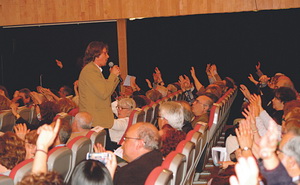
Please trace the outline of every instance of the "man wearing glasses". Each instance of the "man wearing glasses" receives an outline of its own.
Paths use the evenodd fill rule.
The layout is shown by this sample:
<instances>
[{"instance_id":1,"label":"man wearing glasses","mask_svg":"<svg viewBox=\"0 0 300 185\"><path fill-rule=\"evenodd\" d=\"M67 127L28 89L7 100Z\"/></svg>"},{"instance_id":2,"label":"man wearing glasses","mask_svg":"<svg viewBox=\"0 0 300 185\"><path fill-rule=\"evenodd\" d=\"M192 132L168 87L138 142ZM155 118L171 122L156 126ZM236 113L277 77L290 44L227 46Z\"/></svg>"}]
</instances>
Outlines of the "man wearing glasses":
<instances>
[{"instance_id":1,"label":"man wearing glasses","mask_svg":"<svg viewBox=\"0 0 300 185\"><path fill-rule=\"evenodd\" d=\"M129 128L124 139L123 146L123 158L129 163L122 167L117 169L114 178L114 185L144 185L145 181L152 170L157 166L161 165L163 156L159 150L160 141L160 137L157 129L153 124L140 122L133 125Z\"/></svg>"},{"instance_id":2,"label":"man wearing glasses","mask_svg":"<svg viewBox=\"0 0 300 185\"><path fill-rule=\"evenodd\" d=\"M209 117L209 111L211 107L213 104L213 100L209 97L205 95L201 95L196 98L197 99L193 102L192 107L192 111L195 117L194 118L192 121L192 127L194 127L197 122L203 122L208 123Z\"/></svg>"}]
</instances>

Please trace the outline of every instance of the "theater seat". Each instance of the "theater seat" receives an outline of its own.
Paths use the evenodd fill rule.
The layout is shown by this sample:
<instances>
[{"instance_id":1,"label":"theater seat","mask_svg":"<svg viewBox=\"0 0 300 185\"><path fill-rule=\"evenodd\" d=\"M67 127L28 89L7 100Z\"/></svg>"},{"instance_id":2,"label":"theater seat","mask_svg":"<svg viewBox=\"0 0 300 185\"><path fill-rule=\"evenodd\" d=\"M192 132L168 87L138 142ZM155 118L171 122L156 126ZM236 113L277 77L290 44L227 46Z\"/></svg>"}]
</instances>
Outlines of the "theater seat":
<instances>
[{"instance_id":1,"label":"theater seat","mask_svg":"<svg viewBox=\"0 0 300 185\"><path fill-rule=\"evenodd\" d=\"M0 131L2 132L13 131L13 128L15 124L16 119L15 118L13 114L10 110L4 110L6 111L1 111L0 116Z\"/></svg>"},{"instance_id":2,"label":"theater seat","mask_svg":"<svg viewBox=\"0 0 300 185\"><path fill-rule=\"evenodd\" d=\"M13 180L9 177L4 175L0 175L0 184L3 185L14 185L14 184Z\"/></svg>"},{"instance_id":3,"label":"theater seat","mask_svg":"<svg viewBox=\"0 0 300 185\"><path fill-rule=\"evenodd\" d=\"M148 176L145 182L145 185L170 185L171 181L173 177L173 173L169 170L162 167L163 166L159 166L155 168L154 168Z\"/></svg>"},{"instance_id":4,"label":"theater seat","mask_svg":"<svg viewBox=\"0 0 300 185\"><path fill-rule=\"evenodd\" d=\"M67 144L67 147L71 149L72 151L72 162L71 166L72 169L70 175L69 174L66 178L66 182L68 182L71 176L72 172L77 164L78 164L85 159L86 159L86 155L90 150L92 146L91 145L91 140L88 138L84 136L78 136L74 138Z\"/></svg>"},{"instance_id":5,"label":"theater seat","mask_svg":"<svg viewBox=\"0 0 300 185\"><path fill-rule=\"evenodd\" d=\"M168 169L168 170L172 171L173 175L174 178L171 181L171 185L179 185L182 179L183 177L184 179L183 172L184 168L184 164L185 160L186 160L184 155L176 151L171 151L166 157L161 166L164 168Z\"/></svg>"},{"instance_id":6,"label":"theater seat","mask_svg":"<svg viewBox=\"0 0 300 185\"><path fill-rule=\"evenodd\" d=\"M70 175L72 167L71 165L72 163L72 151L70 148L61 146L63 147L56 147L52 149L48 152L48 158L47 163L49 172L50 171L55 171L59 173L61 175L65 182L66 182L67 176Z\"/></svg>"},{"instance_id":7,"label":"theater seat","mask_svg":"<svg viewBox=\"0 0 300 185\"><path fill-rule=\"evenodd\" d=\"M28 159L26 160L25 160L20 163L13 168L10 173L9 177L12 179L13 179L14 184L16 184L21 181L24 176L31 172L33 164L33 159Z\"/></svg>"},{"instance_id":8,"label":"theater seat","mask_svg":"<svg viewBox=\"0 0 300 185\"><path fill-rule=\"evenodd\" d=\"M177 145L176 150L178 152L184 155L185 155L186 161L184 162L183 177L181 181L181 184L186 184L186 183L189 179L190 181L189 185L192 181L192 179L190 179L190 174L191 176L192 170L191 172L195 159L195 144L192 142L187 140L183 140Z\"/></svg>"},{"instance_id":9,"label":"theater seat","mask_svg":"<svg viewBox=\"0 0 300 185\"><path fill-rule=\"evenodd\" d=\"M99 132L98 133L92 130L90 131L86 134L86 137L90 138L91 142L91 146L92 146L90 150L90 152L93 152L93 147L95 143L100 143L105 149L106 143L106 132L107 131L103 130Z\"/></svg>"}]
</instances>

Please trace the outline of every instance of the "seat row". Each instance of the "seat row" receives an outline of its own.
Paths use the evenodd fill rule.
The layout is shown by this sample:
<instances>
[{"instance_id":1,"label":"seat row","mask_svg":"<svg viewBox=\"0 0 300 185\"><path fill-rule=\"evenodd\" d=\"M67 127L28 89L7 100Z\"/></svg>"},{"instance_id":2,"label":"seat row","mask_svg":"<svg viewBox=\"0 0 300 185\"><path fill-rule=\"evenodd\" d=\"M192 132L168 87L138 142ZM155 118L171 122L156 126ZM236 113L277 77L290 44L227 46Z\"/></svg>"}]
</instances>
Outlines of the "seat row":
<instances>
[{"instance_id":1,"label":"seat row","mask_svg":"<svg viewBox=\"0 0 300 185\"><path fill-rule=\"evenodd\" d=\"M65 146L60 146L52 148L48 153L47 165L49 171L55 171L59 173L62 177L66 183L70 180L73 170L76 166L78 164L85 159L88 152L93 152L93 145L96 143L101 143L105 148L106 138L106 133L103 129L101 132L97 132L93 131L88 132L86 136L78 136L74 138ZM8 178L4 177L0 177L0 184L3 184L1 179L7 183L11 182L11 184L16 184L21 181L24 176L31 171L33 164L33 159L29 159L20 163L12 169L10 174Z\"/></svg>"},{"instance_id":2,"label":"seat row","mask_svg":"<svg viewBox=\"0 0 300 185\"><path fill-rule=\"evenodd\" d=\"M237 92L237 87L236 87L226 92L213 106L210 113L210 118L208 123L204 123L200 122L195 125L194 129L189 132L184 140L179 143L175 151L173 151L168 155L166 157L162 165L154 169L149 175L146 181L145 185L183 185L200 184L197 182L199 174L196 175L196 170L201 172L208 159L212 147L216 142L219 137L224 126L227 121L229 114L231 106L236 96Z\"/></svg>"},{"instance_id":3,"label":"seat row","mask_svg":"<svg viewBox=\"0 0 300 185\"><path fill-rule=\"evenodd\" d=\"M190 131L186 136L185 140L181 141L177 146L175 151L170 152L166 157L161 166L155 168L149 175L146 181L145 185L177 185L192 184L197 164L202 154L204 143L206 142L208 134L208 128L207 124L203 123L198 123L193 130Z\"/></svg>"}]
</instances>

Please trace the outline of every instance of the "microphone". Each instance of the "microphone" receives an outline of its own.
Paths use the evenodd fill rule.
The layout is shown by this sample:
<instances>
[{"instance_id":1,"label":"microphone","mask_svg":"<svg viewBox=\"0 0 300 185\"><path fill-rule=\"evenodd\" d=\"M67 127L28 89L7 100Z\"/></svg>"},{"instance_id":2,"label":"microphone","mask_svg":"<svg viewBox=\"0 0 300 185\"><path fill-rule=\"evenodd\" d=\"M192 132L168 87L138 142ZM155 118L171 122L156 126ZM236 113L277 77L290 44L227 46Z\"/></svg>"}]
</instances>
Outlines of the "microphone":
<instances>
[{"instance_id":1,"label":"microphone","mask_svg":"<svg viewBox=\"0 0 300 185\"><path fill-rule=\"evenodd\" d=\"M108 63L108 65L111 69L114 65L114 64L112 61ZM120 75L118 77L120 82L123 82L123 80Z\"/></svg>"}]
</instances>

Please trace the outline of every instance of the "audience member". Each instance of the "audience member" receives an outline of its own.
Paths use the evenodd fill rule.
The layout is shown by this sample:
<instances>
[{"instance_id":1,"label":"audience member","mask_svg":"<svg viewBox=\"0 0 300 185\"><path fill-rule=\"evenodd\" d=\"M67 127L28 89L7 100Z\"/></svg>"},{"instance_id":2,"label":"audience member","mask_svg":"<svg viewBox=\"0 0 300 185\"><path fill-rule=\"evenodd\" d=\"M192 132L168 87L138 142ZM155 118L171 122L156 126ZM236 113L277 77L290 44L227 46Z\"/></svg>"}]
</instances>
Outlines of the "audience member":
<instances>
[{"instance_id":1,"label":"audience member","mask_svg":"<svg viewBox=\"0 0 300 185\"><path fill-rule=\"evenodd\" d=\"M284 108L285 103L290 102L288 101L296 100L296 98L297 96L293 90L287 87L281 87L279 88L274 90L274 98L272 99L272 103L273 109L274 109L277 111L273 112L272 117L277 124L281 125L282 123L283 110Z\"/></svg>"},{"instance_id":2,"label":"audience member","mask_svg":"<svg viewBox=\"0 0 300 185\"><path fill-rule=\"evenodd\" d=\"M9 131L4 134L5 135L0 136L0 174L9 176L10 172L16 165L25 160L26 152L24 145L24 141L18 137L15 133Z\"/></svg>"},{"instance_id":3,"label":"audience member","mask_svg":"<svg viewBox=\"0 0 300 185\"><path fill-rule=\"evenodd\" d=\"M71 178L71 185L103 185L101 184L109 185L113 185L113 179L112 181L113 176L110 173L106 166L100 162L95 160L85 160L81 162L75 167L75 168ZM117 166L116 162L116 158L115 161L115 166Z\"/></svg>"},{"instance_id":4,"label":"audience member","mask_svg":"<svg viewBox=\"0 0 300 185\"><path fill-rule=\"evenodd\" d=\"M72 96L72 92L73 92L71 88L65 85L61 87L60 88L58 92L60 98L70 98L71 100Z\"/></svg>"},{"instance_id":5,"label":"audience member","mask_svg":"<svg viewBox=\"0 0 300 185\"><path fill-rule=\"evenodd\" d=\"M192 106L192 112L193 112L195 117L194 118L191 124L192 124L193 128L194 127L196 123L200 121L203 122L208 123L209 119L209 113L210 109L213 104L213 100L207 96L205 95L201 95L200 97L199 95L193 103Z\"/></svg>"},{"instance_id":6,"label":"audience member","mask_svg":"<svg viewBox=\"0 0 300 185\"><path fill-rule=\"evenodd\" d=\"M182 101L175 101L181 104L183 108L184 117L184 121L182 129L185 133L187 133L191 130L193 130L193 128L191 124L191 122L194 117L194 115L192 111L192 108L188 102L186 101L180 100Z\"/></svg>"},{"instance_id":7,"label":"audience member","mask_svg":"<svg viewBox=\"0 0 300 185\"><path fill-rule=\"evenodd\" d=\"M131 98L122 98L122 99L118 101L117 112L118 110L118 119L114 119L114 123L111 129L109 129L109 135L111 139L112 142L115 142L115 144L118 144L123 135L127 128L128 127L129 117L132 111L136 108L136 104L134 100Z\"/></svg>"},{"instance_id":8,"label":"audience member","mask_svg":"<svg viewBox=\"0 0 300 185\"><path fill-rule=\"evenodd\" d=\"M123 155L124 159L129 163L121 168L117 168L114 178L114 185L143 185L150 172L157 166L161 165L163 156L159 150L160 140L157 128L153 125L149 123L144 123L140 122L132 125L126 133L125 140L122 147L123 149Z\"/></svg>"},{"instance_id":9,"label":"audience member","mask_svg":"<svg viewBox=\"0 0 300 185\"><path fill-rule=\"evenodd\" d=\"M61 98L57 103L60 109L60 112L68 113L70 115L74 117L78 112L79 111L78 107L71 99L67 98Z\"/></svg>"},{"instance_id":10,"label":"audience member","mask_svg":"<svg viewBox=\"0 0 300 185\"><path fill-rule=\"evenodd\" d=\"M90 114L87 112L78 112L74 118L72 125L72 132L70 137L68 141L68 142L74 138L78 136L84 136L91 130L92 120L93 120L91 114Z\"/></svg>"},{"instance_id":11,"label":"audience member","mask_svg":"<svg viewBox=\"0 0 300 185\"><path fill-rule=\"evenodd\" d=\"M150 99L152 102L156 102L158 100L162 98L162 94L158 91L154 89L150 89L152 90L148 90L146 93L146 97Z\"/></svg>"},{"instance_id":12,"label":"audience member","mask_svg":"<svg viewBox=\"0 0 300 185\"><path fill-rule=\"evenodd\" d=\"M69 123L69 121L63 118L59 118L60 120L60 125L58 133L58 135L53 142L53 145L50 147L53 148L61 146L66 146L66 144L70 137L72 132L72 129ZM52 122L51 126L52 125L53 127L55 123L56 125L56 122Z\"/></svg>"},{"instance_id":13,"label":"audience member","mask_svg":"<svg viewBox=\"0 0 300 185\"><path fill-rule=\"evenodd\" d=\"M159 133L161 137L161 141L162 145L160 150L165 158L171 151L175 150L179 142L185 139L186 135L186 133L181 130L183 126L184 120L184 115L183 106L177 102L169 101L170 102L165 102L160 105L159 110L158 124L159 126Z\"/></svg>"}]
</instances>

